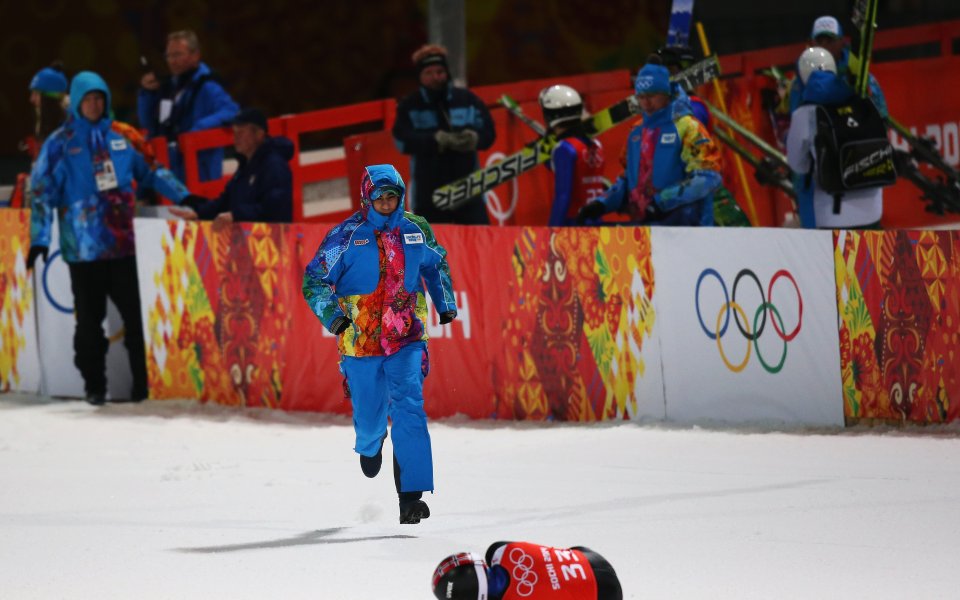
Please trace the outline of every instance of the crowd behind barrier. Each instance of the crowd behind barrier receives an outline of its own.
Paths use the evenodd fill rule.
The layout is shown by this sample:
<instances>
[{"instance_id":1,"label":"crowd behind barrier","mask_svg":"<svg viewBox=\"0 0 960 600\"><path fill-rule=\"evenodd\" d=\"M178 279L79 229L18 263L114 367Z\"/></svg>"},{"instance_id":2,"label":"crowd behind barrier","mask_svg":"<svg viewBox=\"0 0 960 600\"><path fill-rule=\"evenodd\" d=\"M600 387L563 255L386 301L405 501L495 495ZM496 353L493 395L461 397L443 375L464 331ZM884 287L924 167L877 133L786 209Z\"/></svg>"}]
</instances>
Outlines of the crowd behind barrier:
<instances>
[{"instance_id":1,"label":"crowd behind barrier","mask_svg":"<svg viewBox=\"0 0 960 600\"><path fill-rule=\"evenodd\" d=\"M363 165L391 162L408 179L408 158L397 151L390 134L397 102L387 99L271 119L271 135L287 135L298 147L291 165L294 176L295 221L336 221L354 211L359 193L357 186ZM891 56L897 49L927 47L935 56L894 62L878 61L872 69L883 85L891 113L916 134L934 137L949 164L960 165L960 95L939 92L945 74L960 69L960 58L952 51L960 20L941 23L879 31L875 44L879 56ZM539 116L538 92L551 83L565 83L581 92L588 110L596 111L632 93L631 72L624 70L470 88L490 106L498 134L494 147L480 153L481 165L503 158L535 138L534 132L495 104L503 93L513 97L527 114ZM775 144L769 116L759 99L761 90L775 85L763 72L773 65L790 71L804 44L799 43L721 57L722 87L730 115L768 141ZM551 200L549 172L538 168L502 186L486 197L492 224L539 225L545 224ZM904 180L886 191L884 228L942 225L960 221L959 215L936 216L924 211L917 189ZM305 134L334 130L354 125L383 123L382 130L346 137L343 147L346 157L302 165L300 137ZM227 130L209 130L179 136L187 167L187 186L192 192L213 197L226 182L199 182L196 155L197 151L231 143ZM303 185L345 177L350 186L353 209L303 217ZM793 208L786 194L761 185L747 173L760 225L782 226ZM619 154L630 128L624 124L600 136L611 158ZM733 153L725 149L725 183L740 202L746 196L734 169ZM607 160L606 177L612 180L620 172L617 160ZM895 148L906 149L906 142L892 129L890 135ZM716 99L711 87L699 91L709 99ZM915 102L921 94L925 102Z\"/></svg>"},{"instance_id":2,"label":"crowd behind barrier","mask_svg":"<svg viewBox=\"0 0 960 600\"><path fill-rule=\"evenodd\" d=\"M773 229L468 227L438 225L435 232L448 251L460 316L442 327L434 310L429 319L431 374L424 386L428 416L573 421L636 420L837 426L863 421L935 423L954 421L960 411L960 236L954 231L820 231ZM335 340L319 323L299 294L304 266L328 229L328 224L242 224L216 230L211 223L137 219L138 265L151 399L188 398L224 404L348 414ZM37 343L34 298L41 299L22 264L27 234L25 210L0 210L3 244L0 248L1 331L0 386L34 392L48 349Z\"/></svg>"}]
</instances>

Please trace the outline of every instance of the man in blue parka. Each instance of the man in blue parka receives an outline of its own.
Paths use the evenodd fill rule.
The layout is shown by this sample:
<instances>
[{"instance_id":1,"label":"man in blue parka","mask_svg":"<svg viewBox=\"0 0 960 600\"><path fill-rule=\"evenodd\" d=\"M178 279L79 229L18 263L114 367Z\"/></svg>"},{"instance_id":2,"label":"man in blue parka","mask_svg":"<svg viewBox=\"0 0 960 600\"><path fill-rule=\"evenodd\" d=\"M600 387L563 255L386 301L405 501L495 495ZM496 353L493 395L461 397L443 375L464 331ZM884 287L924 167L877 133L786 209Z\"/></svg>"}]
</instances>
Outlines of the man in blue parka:
<instances>
[{"instance_id":1,"label":"man in blue parka","mask_svg":"<svg viewBox=\"0 0 960 600\"><path fill-rule=\"evenodd\" d=\"M169 33L165 55L172 77L161 82L153 72L146 73L141 80L141 89L138 95L138 114L141 126L148 130L150 137L165 136L169 144L170 170L181 180L185 180L183 158L177 147L177 136L182 133L219 127L228 123L238 112L238 107L207 65L202 62L198 38L192 30ZM219 179L222 175L223 150L217 148L200 152L198 156L200 181Z\"/></svg>"},{"instance_id":2,"label":"man in blue parka","mask_svg":"<svg viewBox=\"0 0 960 600\"><path fill-rule=\"evenodd\" d=\"M54 212L58 215L60 251L69 268L77 322L74 338L75 363L84 380L88 403L97 405L105 402L105 358L109 344L102 329L108 295L116 306L124 322L125 344L129 355L133 378L132 400L144 400L147 396L146 369L135 256L133 220L135 210L134 181L140 186L153 189L178 203L189 195L186 189L168 170L150 165L138 148L144 141L131 126L115 121L110 117L110 91L101 77L94 72L80 72L73 78L70 88L70 118L45 141L31 175L33 195L31 219L31 247L27 262L30 269L39 255L46 258Z\"/></svg>"},{"instance_id":3,"label":"man in blue parka","mask_svg":"<svg viewBox=\"0 0 960 600\"><path fill-rule=\"evenodd\" d=\"M693 116L686 96L674 97L668 69L661 65L648 63L638 72L635 87L643 113L643 119L628 136L625 171L603 197L584 206L578 215L578 222L584 223L610 212L627 213L635 223L668 225L709 226L714 224L713 207L713 193L721 183L721 160L719 150L702 123Z\"/></svg>"},{"instance_id":4,"label":"man in blue parka","mask_svg":"<svg viewBox=\"0 0 960 600\"><path fill-rule=\"evenodd\" d=\"M400 523L416 523L431 515L421 493L434 490L431 446L423 404L423 382L428 370L425 284L443 325L458 316L445 249L439 245L427 220L402 209L405 185L393 165L366 166L361 184L361 209L329 231L304 273L303 294L309 306L329 331L339 337L340 366L352 404L356 439L355 450L360 456L361 469L367 477L375 477L380 469L388 415L392 422L391 437L394 450L394 478L399 499Z\"/></svg>"}]
</instances>

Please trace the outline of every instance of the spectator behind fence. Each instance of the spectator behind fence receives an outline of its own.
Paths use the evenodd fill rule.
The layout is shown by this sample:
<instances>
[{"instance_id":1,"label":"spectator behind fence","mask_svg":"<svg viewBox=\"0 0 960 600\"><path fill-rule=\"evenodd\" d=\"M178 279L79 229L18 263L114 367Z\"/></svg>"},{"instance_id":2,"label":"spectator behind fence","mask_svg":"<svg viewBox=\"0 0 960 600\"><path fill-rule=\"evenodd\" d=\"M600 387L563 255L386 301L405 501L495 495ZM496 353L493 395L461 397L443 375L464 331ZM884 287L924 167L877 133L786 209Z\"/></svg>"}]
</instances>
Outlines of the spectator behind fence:
<instances>
[{"instance_id":1,"label":"spectator behind fence","mask_svg":"<svg viewBox=\"0 0 960 600\"><path fill-rule=\"evenodd\" d=\"M502 600L524 598L532 600L566 599L589 600L622 600L623 594L619 579L613 567L603 556L586 547L558 548L533 543L500 541L494 543L487 549L485 557L471 552L463 552L451 555L441 561L434 571L431 583L433 594L438 600Z\"/></svg>"},{"instance_id":2,"label":"spectator behind fence","mask_svg":"<svg viewBox=\"0 0 960 600\"><path fill-rule=\"evenodd\" d=\"M305 271L302 289L305 300L327 330L337 336L341 360L339 364L346 381L345 389L352 403L355 445L364 476L375 477L381 469L383 444L388 434L388 416L392 423L394 485L399 496L399 523L414 524L431 515L421 493L434 490L432 451L424 408L423 383L429 369L427 346L427 308L424 283L436 308L441 325L452 322L458 314L445 250L438 242L425 218L403 211L404 183L393 165L366 166L361 184L361 209L329 231Z\"/></svg>"},{"instance_id":3,"label":"spectator behind fence","mask_svg":"<svg viewBox=\"0 0 960 600\"><path fill-rule=\"evenodd\" d=\"M106 390L105 359L109 344L102 327L106 314L108 296L114 302L123 320L125 340L133 377L132 400L139 401L147 397L148 391L134 243L133 221L135 206L133 183L156 190L168 198L179 202L188 196L187 190L168 170L151 166L140 149L146 143L133 127L113 120L110 116L111 97L108 87L100 76L92 72L81 72L74 77L70 87L71 118L44 143L32 173L31 245L26 266L30 270L39 256L47 258L53 214L58 215L60 251L69 269L75 309L74 361L84 380L87 401L95 405L104 404Z\"/></svg>"},{"instance_id":4,"label":"spectator behind fence","mask_svg":"<svg viewBox=\"0 0 960 600\"><path fill-rule=\"evenodd\" d=\"M181 181L185 180L183 157L177 146L178 134L223 126L236 115L239 108L207 65L201 61L201 52L198 38L192 30L172 32L168 35L165 57L172 77L160 79L152 71L142 75L138 100L138 114L141 126L147 129L151 137L162 136L167 138L169 145L170 168ZM219 179L222 175L223 150L216 148L203 151L198 154L200 181Z\"/></svg>"},{"instance_id":5,"label":"spectator behind fence","mask_svg":"<svg viewBox=\"0 0 960 600\"><path fill-rule=\"evenodd\" d=\"M578 216L578 222L585 223L609 212L625 212L636 223L666 225L709 226L714 224L713 207L713 193L721 184L721 160L719 150L701 122L694 117L686 95L674 96L667 67L648 63L639 71L635 85L644 119L628 135L625 171L601 199L583 206Z\"/></svg>"},{"instance_id":6,"label":"spectator behind fence","mask_svg":"<svg viewBox=\"0 0 960 600\"><path fill-rule=\"evenodd\" d=\"M24 143L32 161L36 159L40 146L54 130L60 127L66 117L68 82L61 63L55 62L50 66L42 69L36 73L29 84L30 102L34 108L35 116L33 139Z\"/></svg>"},{"instance_id":7,"label":"spectator behind fence","mask_svg":"<svg viewBox=\"0 0 960 600\"><path fill-rule=\"evenodd\" d=\"M850 52L839 21L833 16L821 16L814 21L809 42L810 47L826 49L832 56L835 63L837 75L845 79L850 77ZM873 75L869 73L868 86L869 96L883 118L888 118L888 111L884 95L878 81ZM792 79L788 96L789 109L792 114L803 102L805 83L799 75L799 64L798 67L798 76Z\"/></svg>"},{"instance_id":8,"label":"spectator behind fence","mask_svg":"<svg viewBox=\"0 0 960 600\"><path fill-rule=\"evenodd\" d=\"M477 151L489 148L495 140L495 132L490 115L483 101L467 89L456 87L451 84L447 62L447 49L437 45L424 45L411 56L418 72L420 86L417 91L401 100L397 108L396 120L392 131L397 147L402 153L411 155L411 185L413 192L412 211L433 223L488 224L489 219L483 197L477 196L456 210L448 211L437 209L432 202L432 193L436 188L468 175L479 168Z\"/></svg>"},{"instance_id":9,"label":"spectator behind fence","mask_svg":"<svg viewBox=\"0 0 960 600\"><path fill-rule=\"evenodd\" d=\"M554 196L548 222L549 226L561 226L574 225L579 209L602 195L605 189L605 180L603 176L604 158L603 149L600 141L587 136L582 125L583 103L578 92L567 85L552 85L542 90L539 95L539 101L548 130L561 140L552 153L549 165L554 174Z\"/></svg>"},{"instance_id":10,"label":"spectator behind fence","mask_svg":"<svg viewBox=\"0 0 960 600\"><path fill-rule=\"evenodd\" d=\"M882 186L895 180L893 153L882 118L872 100L859 98L839 74L832 54L823 48L812 47L805 50L798 61L799 77L804 85L802 103L794 110L787 138L787 161L795 174L798 214L805 228L847 228L870 229L879 228L883 210ZM856 183L856 187L846 188L844 182ZM843 152L837 143L844 143Z\"/></svg>"},{"instance_id":11,"label":"spectator behind fence","mask_svg":"<svg viewBox=\"0 0 960 600\"><path fill-rule=\"evenodd\" d=\"M238 168L220 196L210 202L195 195L184 203L190 208L171 207L171 213L185 219L214 219L218 225L239 221L256 222L291 222L293 213L292 184L292 174L288 162L293 156L294 151L293 144L286 137L269 137L266 117L259 109L247 108L240 112L232 122L235 149L238 155Z\"/></svg>"}]
</instances>

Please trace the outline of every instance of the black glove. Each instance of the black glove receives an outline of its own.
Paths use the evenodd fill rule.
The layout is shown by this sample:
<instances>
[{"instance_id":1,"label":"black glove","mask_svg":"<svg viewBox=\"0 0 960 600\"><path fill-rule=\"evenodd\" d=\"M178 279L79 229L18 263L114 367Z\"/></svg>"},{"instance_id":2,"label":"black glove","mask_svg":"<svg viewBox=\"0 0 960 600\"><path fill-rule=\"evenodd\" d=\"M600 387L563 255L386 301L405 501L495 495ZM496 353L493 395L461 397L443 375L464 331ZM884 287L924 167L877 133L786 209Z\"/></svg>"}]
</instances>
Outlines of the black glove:
<instances>
[{"instance_id":1,"label":"black glove","mask_svg":"<svg viewBox=\"0 0 960 600\"><path fill-rule=\"evenodd\" d=\"M334 335L339 335L345 331L353 321L345 316L337 316L331 324L330 330Z\"/></svg>"},{"instance_id":2,"label":"black glove","mask_svg":"<svg viewBox=\"0 0 960 600\"><path fill-rule=\"evenodd\" d=\"M207 198L197 195L193 194L189 194L182 200L180 204L193 210L196 212L198 209L198 207L208 202Z\"/></svg>"},{"instance_id":3,"label":"black glove","mask_svg":"<svg viewBox=\"0 0 960 600\"><path fill-rule=\"evenodd\" d=\"M578 212L576 219L576 223L580 225L584 224L588 221L600 218L606 211L605 205L599 201L593 201L583 206Z\"/></svg>"},{"instance_id":4,"label":"black glove","mask_svg":"<svg viewBox=\"0 0 960 600\"><path fill-rule=\"evenodd\" d=\"M37 257L42 255L45 263L48 259L48 246L31 246L26 259L26 266L27 270L32 270Z\"/></svg>"},{"instance_id":5,"label":"black glove","mask_svg":"<svg viewBox=\"0 0 960 600\"><path fill-rule=\"evenodd\" d=\"M457 316L457 311L445 311L439 314L439 321L441 325L444 325L452 322Z\"/></svg>"},{"instance_id":6,"label":"black glove","mask_svg":"<svg viewBox=\"0 0 960 600\"><path fill-rule=\"evenodd\" d=\"M470 129L466 129L454 134L454 140L451 147L454 151L464 153L476 151L478 145L479 137L476 131Z\"/></svg>"}]
</instances>

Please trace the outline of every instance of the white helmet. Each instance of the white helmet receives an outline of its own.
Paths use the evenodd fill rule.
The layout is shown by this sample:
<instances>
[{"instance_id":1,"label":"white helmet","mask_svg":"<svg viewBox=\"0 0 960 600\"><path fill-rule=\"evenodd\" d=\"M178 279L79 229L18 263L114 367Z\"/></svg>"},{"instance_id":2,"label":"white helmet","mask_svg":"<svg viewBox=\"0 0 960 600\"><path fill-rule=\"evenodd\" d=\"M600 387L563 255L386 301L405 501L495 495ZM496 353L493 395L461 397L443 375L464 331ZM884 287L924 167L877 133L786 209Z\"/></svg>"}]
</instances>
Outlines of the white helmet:
<instances>
[{"instance_id":1,"label":"white helmet","mask_svg":"<svg viewBox=\"0 0 960 600\"><path fill-rule=\"evenodd\" d=\"M812 71L828 71L833 73L837 72L835 61L833 56L828 50L818 47L809 47L803 51L798 60L798 72L801 80L805 85Z\"/></svg>"},{"instance_id":2,"label":"white helmet","mask_svg":"<svg viewBox=\"0 0 960 600\"><path fill-rule=\"evenodd\" d=\"M582 116L583 102L578 92L569 86L563 85L552 85L542 90L539 95L539 101L547 126L551 128L558 124L568 121L580 120Z\"/></svg>"}]
</instances>

